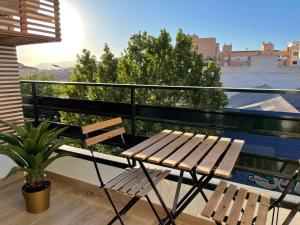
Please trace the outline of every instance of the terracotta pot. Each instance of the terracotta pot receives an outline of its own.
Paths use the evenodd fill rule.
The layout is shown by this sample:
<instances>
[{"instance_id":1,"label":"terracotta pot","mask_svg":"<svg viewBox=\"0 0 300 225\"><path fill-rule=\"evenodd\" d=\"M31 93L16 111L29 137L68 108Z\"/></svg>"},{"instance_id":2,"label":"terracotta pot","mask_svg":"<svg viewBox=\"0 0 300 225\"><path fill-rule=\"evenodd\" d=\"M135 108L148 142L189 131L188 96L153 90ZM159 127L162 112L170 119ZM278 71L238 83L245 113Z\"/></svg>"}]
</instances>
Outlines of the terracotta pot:
<instances>
[{"instance_id":1,"label":"terracotta pot","mask_svg":"<svg viewBox=\"0 0 300 225\"><path fill-rule=\"evenodd\" d=\"M51 184L49 181L50 185L47 188L41 191L32 193L25 192L24 189L22 192L25 200L26 206L28 212L36 214L41 213L45 211L49 208L50 204L50 198Z\"/></svg>"}]
</instances>

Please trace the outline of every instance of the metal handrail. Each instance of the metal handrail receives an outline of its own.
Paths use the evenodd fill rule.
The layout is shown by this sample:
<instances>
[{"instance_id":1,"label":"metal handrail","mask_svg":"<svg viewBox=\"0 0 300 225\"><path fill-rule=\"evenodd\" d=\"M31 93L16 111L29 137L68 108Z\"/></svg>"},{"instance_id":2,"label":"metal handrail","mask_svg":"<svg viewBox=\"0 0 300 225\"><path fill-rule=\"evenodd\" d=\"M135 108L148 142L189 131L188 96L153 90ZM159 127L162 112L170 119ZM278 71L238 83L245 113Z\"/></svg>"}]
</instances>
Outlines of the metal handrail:
<instances>
[{"instance_id":1,"label":"metal handrail","mask_svg":"<svg viewBox=\"0 0 300 225\"><path fill-rule=\"evenodd\" d=\"M172 86L166 85L154 85L132 84L127 84L105 83L100 83L82 82L78 82L56 81L46 81L26 80L22 80L19 82L24 83L49 84L61 85L84 86L89 86L112 87L121 87L125 88L146 89L156 89L179 90L202 90L216 92L229 92L252 93L257 93L280 94L300 94L300 89L276 89L254 88L246 88L224 87L214 87L192 86L178 86L170 85Z\"/></svg>"}]
</instances>

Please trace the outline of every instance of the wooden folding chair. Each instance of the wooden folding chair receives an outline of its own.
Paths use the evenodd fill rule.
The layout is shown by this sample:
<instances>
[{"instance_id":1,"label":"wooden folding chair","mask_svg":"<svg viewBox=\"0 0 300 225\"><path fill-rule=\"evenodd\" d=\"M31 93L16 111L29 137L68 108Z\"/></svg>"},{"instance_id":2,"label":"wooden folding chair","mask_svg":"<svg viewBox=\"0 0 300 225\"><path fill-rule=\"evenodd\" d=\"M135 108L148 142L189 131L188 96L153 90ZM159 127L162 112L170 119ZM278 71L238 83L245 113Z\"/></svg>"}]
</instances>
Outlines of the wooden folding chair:
<instances>
[{"instance_id":1,"label":"wooden folding chair","mask_svg":"<svg viewBox=\"0 0 300 225\"><path fill-rule=\"evenodd\" d=\"M277 200L271 201L270 196L266 194L262 194L243 188L239 188L233 184L229 184L225 181L221 181L211 196L203 210L201 214L205 217L210 218L216 222L216 224L221 224L234 225L238 224L247 225L253 224L258 225L265 225L267 220L269 210L273 210L272 217L272 225L275 220L278 225L278 217L280 204L289 192L292 183L299 180L299 167L293 175ZM277 207L277 214L275 219L275 210Z\"/></svg>"},{"instance_id":2,"label":"wooden folding chair","mask_svg":"<svg viewBox=\"0 0 300 225\"><path fill-rule=\"evenodd\" d=\"M89 147L115 137L120 136L122 141L125 146L126 144L123 135L125 131L124 127L122 127L99 134L97 134L92 137L91 138L91 134L106 128L118 126L122 125L122 120L120 117L116 118L100 122L82 127L82 132L85 136L85 142L86 148L90 149L98 179L100 183L100 188L102 188L107 196L111 205L116 214L116 216L107 224L112 224L118 219L122 225L124 224L122 217L130 208L134 206L137 201L144 197L146 198L151 208L154 213L160 224L164 224L163 223L153 205L150 199L147 194L152 190L152 188L147 178L143 173L142 169L138 168L134 168L133 164L129 162L130 168L126 169L123 173L106 183L104 183L94 155L94 151ZM109 191L116 191L132 197L130 201L119 212L117 209L110 195ZM168 175L170 171L166 170L167 171L153 169L148 171L154 184L157 185Z\"/></svg>"}]
</instances>

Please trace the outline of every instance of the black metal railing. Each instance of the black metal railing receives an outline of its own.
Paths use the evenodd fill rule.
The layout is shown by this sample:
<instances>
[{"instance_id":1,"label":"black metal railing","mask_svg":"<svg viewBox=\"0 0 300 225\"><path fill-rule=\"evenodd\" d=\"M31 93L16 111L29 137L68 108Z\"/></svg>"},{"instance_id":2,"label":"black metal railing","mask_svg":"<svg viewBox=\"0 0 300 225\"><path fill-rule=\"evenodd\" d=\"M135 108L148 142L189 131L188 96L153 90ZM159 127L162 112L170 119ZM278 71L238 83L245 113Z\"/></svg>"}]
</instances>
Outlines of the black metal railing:
<instances>
[{"instance_id":1,"label":"black metal railing","mask_svg":"<svg viewBox=\"0 0 300 225\"><path fill-rule=\"evenodd\" d=\"M176 124L195 127L208 128L219 130L227 130L257 134L270 135L291 138L300 138L300 114L296 113L282 113L266 111L234 109L229 109L216 111L201 109L191 109L178 107L156 106L136 103L136 89L143 89L178 90L176 91L191 90L191 91L204 90L210 92L227 92L250 93L279 94L300 94L300 90L284 89L239 88L223 87L174 86L158 85L123 84L101 83L71 82L47 81L40 81L22 80L21 84L31 84L32 95L23 97L24 104L32 105L34 109L34 119L37 124L39 119L38 110L40 108L87 114L107 116L121 116L131 121L131 135L135 136L137 132L136 120L158 123ZM51 97L39 96L37 92L37 85L65 85L93 87L112 87L130 90L130 103L125 103L83 100L79 99L66 99L58 97Z\"/></svg>"}]
</instances>

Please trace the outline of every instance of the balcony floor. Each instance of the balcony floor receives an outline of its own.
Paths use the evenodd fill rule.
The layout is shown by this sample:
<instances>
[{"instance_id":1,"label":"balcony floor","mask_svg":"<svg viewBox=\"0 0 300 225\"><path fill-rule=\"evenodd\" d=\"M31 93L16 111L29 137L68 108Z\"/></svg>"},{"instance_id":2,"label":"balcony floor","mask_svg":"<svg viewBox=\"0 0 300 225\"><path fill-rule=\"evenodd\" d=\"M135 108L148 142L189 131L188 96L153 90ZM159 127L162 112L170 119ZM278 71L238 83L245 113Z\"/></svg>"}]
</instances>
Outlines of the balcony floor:
<instances>
[{"instance_id":1,"label":"balcony floor","mask_svg":"<svg viewBox=\"0 0 300 225\"><path fill-rule=\"evenodd\" d=\"M114 214L107 200L99 190L94 187L95 191L90 189L86 190L86 184L76 184L55 175L49 175L52 181L51 206L49 210L39 215L30 214L26 212L23 198L20 191L20 187L22 186L22 181L16 181L7 185L0 187L0 224L11 225L17 225L21 224L28 225L36 225L40 224L47 225L80 225L84 224L91 225L105 225L114 215ZM149 206L144 201L139 201L124 217L125 223L134 225L139 224L148 225L157 224L156 220ZM177 225L191 225L196 224L211 225L212 223L193 217L183 215L177 219ZM113 197L117 203L118 207L122 207L126 201L126 199L115 193ZM114 224L120 224L118 221ZM100 194L93 194L98 192Z\"/></svg>"}]
</instances>

